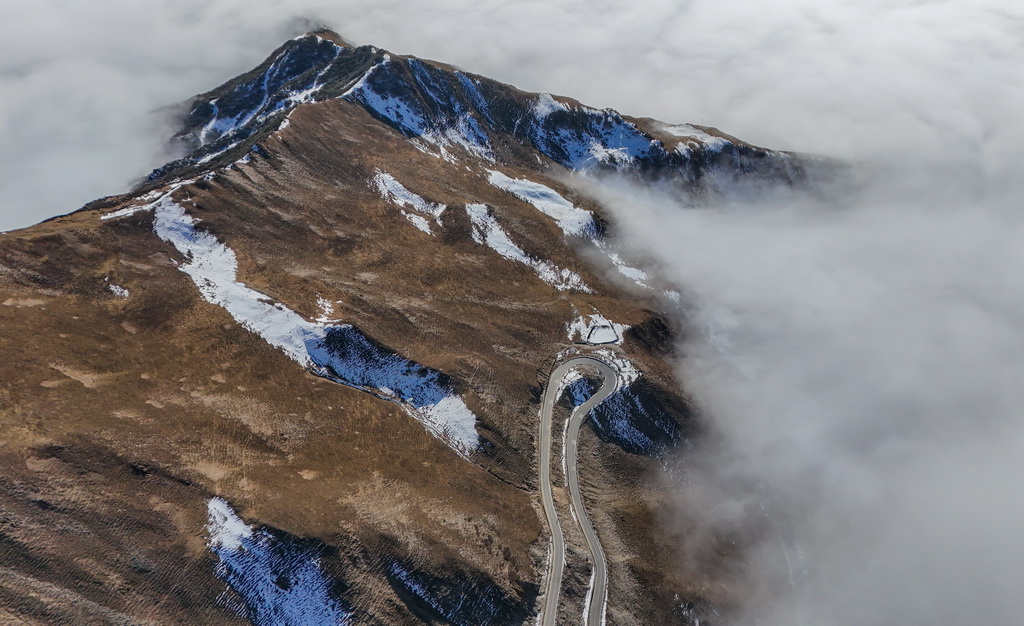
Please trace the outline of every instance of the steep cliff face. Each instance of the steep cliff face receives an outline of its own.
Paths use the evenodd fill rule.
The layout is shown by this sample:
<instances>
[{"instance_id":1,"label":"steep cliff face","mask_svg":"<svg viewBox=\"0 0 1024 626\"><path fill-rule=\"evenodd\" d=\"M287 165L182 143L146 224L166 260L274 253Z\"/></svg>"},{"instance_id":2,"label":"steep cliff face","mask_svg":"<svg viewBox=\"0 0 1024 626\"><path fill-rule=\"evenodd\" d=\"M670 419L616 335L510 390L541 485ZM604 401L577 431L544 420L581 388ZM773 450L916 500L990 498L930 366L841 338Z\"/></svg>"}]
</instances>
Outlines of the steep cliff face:
<instances>
[{"instance_id":1,"label":"steep cliff face","mask_svg":"<svg viewBox=\"0 0 1024 626\"><path fill-rule=\"evenodd\" d=\"M97 201L72 214L0 237L0 349L2 456L0 540L0 611L30 621L297 623L302 616L328 623L523 623L536 615L548 544L536 494L538 402L553 362L581 350L599 354L619 372L620 390L595 412L581 462L598 529L610 558L609 622L627 624L709 619L733 598L728 579L697 580L672 573L675 555L658 528L658 455L685 442L694 427L669 361L672 332L662 312L677 298L633 255L605 237L612 224L593 202L562 183L566 174L610 171L671 186L693 198L771 184L800 184L806 174L801 157L757 148L708 128L635 119L545 94L532 94L437 63L346 44L333 33L313 33L288 42L257 68L192 101L178 137L188 155L154 172L136 192ZM577 404L594 388L582 377L567 388ZM577 549L569 563L575 577L585 578L590 567Z\"/></svg>"}]
</instances>

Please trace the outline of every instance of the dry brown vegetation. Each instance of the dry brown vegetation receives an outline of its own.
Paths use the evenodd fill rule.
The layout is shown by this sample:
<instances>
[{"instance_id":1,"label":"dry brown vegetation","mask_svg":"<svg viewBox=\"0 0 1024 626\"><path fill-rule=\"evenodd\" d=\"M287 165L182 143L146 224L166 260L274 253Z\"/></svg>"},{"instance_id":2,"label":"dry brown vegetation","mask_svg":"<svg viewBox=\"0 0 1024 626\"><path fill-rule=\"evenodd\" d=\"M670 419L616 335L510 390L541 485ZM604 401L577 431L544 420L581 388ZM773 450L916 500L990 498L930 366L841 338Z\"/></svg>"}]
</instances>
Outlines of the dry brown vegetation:
<instances>
[{"instance_id":1,"label":"dry brown vegetation","mask_svg":"<svg viewBox=\"0 0 1024 626\"><path fill-rule=\"evenodd\" d=\"M288 127L263 142L264 154L176 191L178 202L239 256L239 280L311 319L319 296L336 302L334 315L416 362L454 376L491 447L466 462L394 404L311 375L202 297L177 266L178 252L154 235L149 212L101 222L100 214L135 202L130 196L0 237L0 574L0 604L7 615L35 622L226 623L236 619L220 596L226 586L212 573L216 558L204 547L205 501L214 494L227 499L247 522L318 540L334 551L330 567L351 586L346 598L377 624L416 621L380 575L380 562L394 554L429 571L479 573L529 603L522 590L541 583L547 541L535 489L536 394L558 352L570 347L563 326L579 312L598 311L618 322L642 327L658 317L656 300L627 289L601 266L588 264L549 219L524 202L488 184L479 160L450 163L416 149L407 139L354 104L332 101L299 106ZM699 601L719 582L674 575L677 556L656 520L666 501L655 478L657 460L631 455L590 435L583 437L581 461L586 498L610 560L609 624L667 623L678 618L671 608L685 600ZM473 242L464 203L486 203L524 251L579 273L594 293L558 292L532 272ZM418 231L367 183L379 167L428 200L449 205L436 238ZM628 356L661 388L675 388L660 344L626 343ZM494 168L545 183L586 209L600 210L557 182L555 164L511 160ZM584 586L589 574L580 538L570 532L572 576ZM128 299L109 292L111 282L129 289Z\"/></svg>"}]
</instances>

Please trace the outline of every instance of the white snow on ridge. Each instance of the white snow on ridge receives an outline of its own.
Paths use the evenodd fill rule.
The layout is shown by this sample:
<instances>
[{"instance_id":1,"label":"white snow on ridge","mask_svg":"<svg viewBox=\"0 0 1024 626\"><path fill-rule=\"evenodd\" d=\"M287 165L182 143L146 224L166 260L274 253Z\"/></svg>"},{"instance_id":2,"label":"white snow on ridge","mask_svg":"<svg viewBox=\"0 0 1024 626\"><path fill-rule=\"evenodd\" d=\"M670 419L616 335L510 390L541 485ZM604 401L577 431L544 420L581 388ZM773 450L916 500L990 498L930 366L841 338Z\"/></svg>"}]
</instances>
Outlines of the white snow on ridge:
<instances>
[{"instance_id":1,"label":"white snow on ridge","mask_svg":"<svg viewBox=\"0 0 1024 626\"><path fill-rule=\"evenodd\" d=\"M281 110L292 108L298 104L315 100L315 96L326 84L319 82L331 66L333 60L326 62L318 74L305 86L288 92L283 99L270 107L272 95L269 81L281 71L281 66L286 66L292 51L289 50L277 58L263 74L259 89L262 95L261 100L257 105L232 117L221 117L216 98L208 103L213 107L213 116L199 133L200 144L204 146L211 142L227 136L255 120L262 122ZM202 163L207 162L237 145L240 141L208 155L197 162ZM335 59L344 52L343 48L331 42ZM212 133L213 139L207 139Z\"/></svg>"},{"instance_id":2,"label":"white snow on ridge","mask_svg":"<svg viewBox=\"0 0 1024 626\"><path fill-rule=\"evenodd\" d=\"M535 117L539 119L545 118L551 114L558 111L567 111L568 109L566 105L554 99L552 95L548 93L540 93L532 107L532 111Z\"/></svg>"},{"instance_id":3,"label":"white snow on ridge","mask_svg":"<svg viewBox=\"0 0 1024 626\"><path fill-rule=\"evenodd\" d=\"M155 210L154 230L160 238L172 244L186 260L178 268L191 277L205 300L224 309L242 326L258 335L297 363L337 382L351 385L400 404L429 430L464 457L479 446L475 415L457 395L436 390L434 395L422 400L423 396L409 395L420 391L413 386L416 381L397 380L393 382L411 384L407 394L389 392L387 386L373 382L386 379L397 371L394 363L351 363L340 361L325 345L329 331L351 327L347 325L329 326L309 321L290 309L237 280L237 260L233 251L209 233L195 229L198 222L167 194L147 207ZM342 376L347 372L354 372L350 379L338 379L332 372Z\"/></svg>"},{"instance_id":4,"label":"white snow on ridge","mask_svg":"<svg viewBox=\"0 0 1024 626\"><path fill-rule=\"evenodd\" d=\"M392 63L391 55L385 55L382 61L372 67L348 90L340 97L347 100L356 101L366 106L412 135L421 136L428 131L428 125L422 112L416 107L400 98L378 93L369 83L369 79L373 74Z\"/></svg>"},{"instance_id":5,"label":"white snow on ridge","mask_svg":"<svg viewBox=\"0 0 1024 626\"><path fill-rule=\"evenodd\" d=\"M578 208L555 191L544 185L525 179L514 179L498 171L488 170L489 174L488 181L491 185L510 193L521 199L555 220L566 235L590 238L596 237L597 230L592 213Z\"/></svg>"},{"instance_id":6,"label":"white snow on ridge","mask_svg":"<svg viewBox=\"0 0 1024 626\"><path fill-rule=\"evenodd\" d=\"M396 125L406 133L414 138L436 146L440 151L440 157L450 161L455 159L445 150L445 146L459 146L474 155L487 160L494 160L486 135L469 113L462 111L455 111L460 115L454 124L445 126L431 123L427 115L418 104L407 101L399 97L380 93L373 88L368 79L377 71L381 71L393 62L390 55L385 55L382 61L372 67L349 89L339 97L346 100L360 103Z\"/></svg>"},{"instance_id":7,"label":"white snow on ridge","mask_svg":"<svg viewBox=\"0 0 1024 626\"><path fill-rule=\"evenodd\" d=\"M689 124L678 124L680 125L665 126L663 130L678 137L693 139L702 144L708 149L714 151L720 150L727 146L730 142L723 138L712 135ZM679 152L687 152L694 147L699 147L692 141L680 143L676 149Z\"/></svg>"},{"instance_id":8,"label":"white snow on ridge","mask_svg":"<svg viewBox=\"0 0 1024 626\"><path fill-rule=\"evenodd\" d=\"M573 290L590 293L590 290L579 275L567 269L560 269L550 262L532 258L514 244L497 222L487 206L483 204L466 204L466 210L473 227L472 238L478 243L486 245L505 258L518 262L532 268L541 279L560 290Z\"/></svg>"},{"instance_id":9,"label":"white snow on ridge","mask_svg":"<svg viewBox=\"0 0 1024 626\"><path fill-rule=\"evenodd\" d=\"M530 132L534 142L543 153L572 169L581 170L600 164L634 164L636 160L647 156L660 145L653 141L633 123L624 119L611 109L599 110L584 106L570 107L554 99L548 94L540 94L532 107L533 117L536 123ZM577 121L586 120L586 126L574 128L566 126L546 125L546 120L553 112L570 110L583 117Z\"/></svg>"},{"instance_id":10,"label":"white snow on ridge","mask_svg":"<svg viewBox=\"0 0 1024 626\"><path fill-rule=\"evenodd\" d=\"M612 343L621 344L623 340L625 331L631 326L612 322L599 313L586 316L579 316L571 322L566 325L566 331L570 341L579 340L593 345L608 344Z\"/></svg>"},{"instance_id":11,"label":"white snow on ridge","mask_svg":"<svg viewBox=\"0 0 1024 626\"><path fill-rule=\"evenodd\" d=\"M376 169L372 182L382 197L398 206L407 207L433 218L439 226L443 225L441 221L441 215L446 208L445 204L430 203L418 195L410 191L400 183L393 176ZM403 210L402 214L419 229L428 234L433 234L429 224L423 216L409 213Z\"/></svg>"},{"instance_id":12,"label":"white snow on ridge","mask_svg":"<svg viewBox=\"0 0 1024 626\"><path fill-rule=\"evenodd\" d=\"M148 210L152 207L146 205L140 206L131 206L101 215L99 220L107 220L125 217L144 211Z\"/></svg>"}]
</instances>

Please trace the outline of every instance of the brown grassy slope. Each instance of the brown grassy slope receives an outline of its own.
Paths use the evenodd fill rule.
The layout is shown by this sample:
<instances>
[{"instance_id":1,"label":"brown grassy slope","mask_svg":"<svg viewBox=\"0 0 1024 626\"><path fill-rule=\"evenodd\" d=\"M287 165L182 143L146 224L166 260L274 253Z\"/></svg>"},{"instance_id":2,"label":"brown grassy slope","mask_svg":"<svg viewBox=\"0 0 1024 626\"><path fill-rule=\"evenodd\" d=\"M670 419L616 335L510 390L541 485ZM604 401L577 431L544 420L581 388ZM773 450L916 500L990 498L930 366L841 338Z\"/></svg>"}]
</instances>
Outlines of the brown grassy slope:
<instances>
[{"instance_id":1,"label":"brown grassy slope","mask_svg":"<svg viewBox=\"0 0 1024 626\"><path fill-rule=\"evenodd\" d=\"M177 192L185 209L239 255L239 279L308 317L315 315L317 295L336 302L335 315L415 361L455 376L493 449L467 464L395 405L312 376L206 301L174 264L178 253L154 236L148 213L100 223L98 211L84 211L0 238L0 329L0 423L6 492L14 512L4 519L3 566L139 619L144 603L160 623L207 613L223 584L212 577L212 555L201 549L206 497L221 494L246 518L299 536L314 537L370 563L397 544L427 569L454 566L483 573L514 594L523 582L537 584L545 534L534 507L535 395L554 354L568 347L563 324L596 308L617 322L640 325L652 319L651 303L627 293L582 261L548 217L488 183L479 163L449 163L424 153L355 105L327 102L297 108L287 129L264 142L265 154ZM622 507L621 514L596 520L618 559L634 570L670 570L671 553L649 541L652 515L634 490L653 463L595 444L618 463L582 462L603 506ZM557 292L524 268L473 242L462 204L484 202L525 251L580 273L593 293ZM30 487L58 475L44 462L54 450L68 450L100 468L67 475L68 489L47 494L45 500L78 524L93 518L113 526L110 536L61 535L50 540L28 531L37 515ZM429 200L450 205L436 239L417 230L367 184L378 167ZM613 585L612 600L627 623L700 588L685 580L641 576L646 585ZM155 531L163 548L147 557L163 582L171 570L187 572L171 582L177 602L156 602L156 592L132 576L122 543L152 545ZM411 619L378 576L348 570L356 598L384 621ZM668 367L653 353L627 343L628 355L653 379L668 387ZM103 565L33 569L20 557L48 563L51 540L68 559ZM533 169L502 165L508 175L531 177L573 197L567 189ZM120 299L107 291L107 280L130 289L130 298ZM129 468L155 468L169 486ZM29 583L10 580L11 595L26 595ZM154 601L126 603L118 588ZM29 607L19 614L45 619L44 608ZM103 581L126 580L121 588Z\"/></svg>"}]
</instances>

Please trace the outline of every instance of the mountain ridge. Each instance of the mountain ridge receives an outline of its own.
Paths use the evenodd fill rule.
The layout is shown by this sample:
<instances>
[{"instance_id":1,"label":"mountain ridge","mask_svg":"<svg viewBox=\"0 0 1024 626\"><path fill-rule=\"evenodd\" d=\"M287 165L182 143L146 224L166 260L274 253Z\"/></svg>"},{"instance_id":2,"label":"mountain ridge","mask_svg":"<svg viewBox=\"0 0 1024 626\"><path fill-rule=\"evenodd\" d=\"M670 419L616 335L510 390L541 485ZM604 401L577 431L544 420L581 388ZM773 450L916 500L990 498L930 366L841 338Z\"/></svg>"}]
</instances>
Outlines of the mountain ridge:
<instances>
[{"instance_id":1,"label":"mountain ridge","mask_svg":"<svg viewBox=\"0 0 1024 626\"><path fill-rule=\"evenodd\" d=\"M494 599L505 619L520 623L535 615L546 549L534 473L539 397L555 364L573 353L597 354L617 371L622 386L591 415L591 435L579 441L591 516L614 565L609 572L609 617L619 623L716 622L742 592L728 559L683 553L655 520L665 513L657 479L661 455L687 445L700 426L673 373L671 312L681 297L644 264L643 251L618 248L614 223L594 200L565 184L564 175L611 173L664 183L691 200L806 180L802 157L754 148L696 127L637 120L546 94L529 94L459 70L313 34L289 41L253 70L195 99L178 139L193 149L138 188L28 229L0 234L0 320L9 332L0 339L4 475L0 495L18 515L1 529L10 540L0 555L18 565L20 575L136 617L150 611L162 621L261 619L260 615L291 615L325 592L344 619L381 623L474 623L460 608L472 595ZM583 602L589 565L583 552L571 548L560 616L571 620ZM564 389L555 419L561 419L593 389L584 371ZM57 610L11 600L3 608L40 620ZM48 503L45 542L33 519L37 499ZM172 606L157 602L167 585L191 600ZM151 507L133 501L121 517L117 506L149 490ZM25 594L25 583L3 583L7 594ZM71 529L95 528L87 541ZM145 609L127 598L153 599Z\"/></svg>"}]
</instances>

